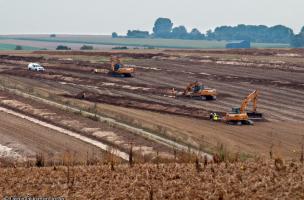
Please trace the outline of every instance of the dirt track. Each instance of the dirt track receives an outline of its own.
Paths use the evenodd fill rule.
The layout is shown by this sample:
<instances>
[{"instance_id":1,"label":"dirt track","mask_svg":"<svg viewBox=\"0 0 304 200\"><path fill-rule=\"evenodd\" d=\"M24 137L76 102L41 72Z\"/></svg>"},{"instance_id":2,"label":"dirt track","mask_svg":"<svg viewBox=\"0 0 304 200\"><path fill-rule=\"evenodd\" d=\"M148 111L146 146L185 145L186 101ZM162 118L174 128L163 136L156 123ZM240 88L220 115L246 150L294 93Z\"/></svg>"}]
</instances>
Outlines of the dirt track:
<instances>
[{"instance_id":1,"label":"dirt track","mask_svg":"<svg viewBox=\"0 0 304 200\"><path fill-rule=\"evenodd\" d=\"M149 124L144 117L149 117L151 111L155 111L160 119L149 123L159 126L166 126L171 134L175 130L184 137L188 136L189 141L195 141L202 136L213 146L219 141L223 142L234 149L240 148L250 152L265 152L274 141L281 144L285 149L283 154L289 155L293 148L297 148L298 142L303 134L304 108L304 50L252 50L248 51L175 51L153 52L147 54L132 52L120 52L116 53L125 58L125 62L136 67L135 78L121 79L110 77L105 73L93 74L92 70L97 67L103 69L107 69L109 65L105 60L100 64L98 56L107 58L114 52L95 52L91 53L75 52L36 52L31 55L0 55L1 66L0 70L2 75L22 82L26 84L38 86L47 90L54 88L59 91L57 94L75 99L79 93L84 91L94 94L88 101L96 102L149 111L137 111L132 114L126 112L121 114ZM259 89L260 93L258 105L258 110L263 113L268 122L257 123L254 127L232 127L222 124L216 125L205 120L198 121L194 118L207 119L210 111L215 111L221 113L227 112L233 107L239 106L243 98L255 89ZM209 87L217 89L219 93L217 101L199 101L190 99L172 98L167 97L172 89L182 90L189 82L199 80ZM31 60L44 64L47 68L47 72L41 74L26 71L24 65ZM173 115L169 119L175 119L175 114L180 114L188 117L165 121L167 114ZM110 108L112 113L119 113L120 108ZM147 113L143 118L137 117L138 112Z\"/></svg>"},{"instance_id":2,"label":"dirt track","mask_svg":"<svg viewBox=\"0 0 304 200\"><path fill-rule=\"evenodd\" d=\"M35 158L36 154L42 153L47 159L59 160L63 157L65 153L69 152L72 154L77 154L77 161L85 162L88 153L91 156L94 151L96 157L97 156L102 157L102 151L98 148L74 138L65 135L61 133L39 125L31 123L29 121L0 111L0 136L0 144L10 148L15 152L20 155L21 158L27 159L31 159Z\"/></svg>"}]
</instances>

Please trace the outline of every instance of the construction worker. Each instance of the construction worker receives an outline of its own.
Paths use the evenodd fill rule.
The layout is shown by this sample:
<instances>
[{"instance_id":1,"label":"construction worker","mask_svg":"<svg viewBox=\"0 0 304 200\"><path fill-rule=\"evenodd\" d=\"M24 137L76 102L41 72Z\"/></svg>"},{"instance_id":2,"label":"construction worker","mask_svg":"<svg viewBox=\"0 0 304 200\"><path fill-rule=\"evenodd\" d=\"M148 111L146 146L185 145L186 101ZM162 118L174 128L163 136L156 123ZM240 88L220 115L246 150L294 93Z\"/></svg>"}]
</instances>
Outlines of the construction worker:
<instances>
[{"instance_id":1,"label":"construction worker","mask_svg":"<svg viewBox=\"0 0 304 200\"><path fill-rule=\"evenodd\" d=\"M212 120L213 120L213 117L214 113L212 113L214 112L210 113L209 119Z\"/></svg>"},{"instance_id":2,"label":"construction worker","mask_svg":"<svg viewBox=\"0 0 304 200\"><path fill-rule=\"evenodd\" d=\"M209 118L211 119L209 120L218 121L219 119L219 117L217 113L212 113L214 112L211 113Z\"/></svg>"},{"instance_id":3,"label":"construction worker","mask_svg":"<svg viewBox=\"0 0 304 200\"><path fill-rule=\"evenodd\" d=\"M172 97L175 98L176 98L176 92L175 88L172 88L171 93L172 93Z\"/></svg>"},{"instance_id":4,"label":"construction worker","mask_svg":"<svg viewBox=\"0 0 304 200\"><path fill-rule=\"evenodd\" d=\"M214 121L218 121L219 119L219 117L217 113L214 113L213 118Z\"/></svg>"},{"instance_id":5,"label":"construction worker","mask_svg":"<svg viewBox=\"0 0 304 200\"><path fill-rule=\"evenodd\" d=\"M84 99L86 98L86 96L85 92L82 92L81 98Z\"/></svg>"}]
</instances>

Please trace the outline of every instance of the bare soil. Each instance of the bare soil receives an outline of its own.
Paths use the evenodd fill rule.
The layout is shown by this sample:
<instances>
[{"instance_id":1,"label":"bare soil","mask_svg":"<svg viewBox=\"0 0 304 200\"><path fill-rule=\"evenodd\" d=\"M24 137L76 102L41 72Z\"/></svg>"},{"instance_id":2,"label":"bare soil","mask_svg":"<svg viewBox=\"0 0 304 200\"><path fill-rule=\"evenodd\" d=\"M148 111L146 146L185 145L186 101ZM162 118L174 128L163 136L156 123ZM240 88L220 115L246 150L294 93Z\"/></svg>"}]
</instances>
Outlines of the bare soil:
<instances>
[{"instance_id":1,"label":"bare soil","mask_svg":"<svg viewBox=\"0 0 304 200\"><path fill-rule=\"evenodd\" d=\"M1 99L0 100L0 105L2 106L38 119L75 132L92 139L109 145L118 150L129 153L130 145L132 143L134 153L138 156L146 156L146 159L151 159L155 157L157 152L158 152L160 158L167 158L172 153L172 149L166 147L152 142L144 138L138 137L129 131L114 127L104 122L96 121L92 119L83 117L80 113L70 113L39 102L12 95L5 92L0 92ZM60 141L64 141L70 137L65 137ZM87 151L82 151L86 155ZM30 125L33 123L29 122L27 123ZM38 151L33 151L37 153Z\"/></svg>"},{"instance_id":2,"label":"bare soil","mask_svg":"<svg viewBox=\"0 0 304 200\"><path fill-rule=\"evenodd\" d=\"M8 114L0 112L0 136L0 144L7 147L11 148L13 152L19 155L19 157L14 157L11 159L22 160L34 160L37 154L43 154L46 159L51 159L56 161L61 160L64 154L68 152L72 154L76 154L77 156L76 160L80 162L85 162L89 153L91 157L93 153L102 160L102 158L104 151L100 150L100 149L79 140L72 138L61 133L39 125L32 123L27 120Z\"/></svg>"},{"instance_id":3,"label":"bare soil","mask_svg":"<svg viewBox=\"0 0 304 200\"><path fill-rule=\"evenodd\" d=\"M28 86L33 85L51 93L52 88L56 90L55 94L73 101L77 99L79 94L84 91L91 95L82 101L100 103L99 107L105 114L117 117L126 116L133 119L129 122L139 124L147 128L164 127L167 134L188 142L196 146L202 145L212 149L219 143L223 143L233 150L254 154L268 154L269 149L274 143L282 155L292 157L294 151L300 148L300 142L303 136L304 120L304 50L285 50L281 49L263 50L202 51L172 50L158 51L153 51L145 53L133 51L79 52L62 52L40 51L29 54L3 53L0 57L0 75ZM235 127L220 123L214 123L206 120L212 110L221 114L230 111L232 107L240 106L241 102L249 93L257 88L260 92L258 103L258 111L263 113L265 122L257 122L251 127ZM216 101L200 101L192 99L178 98L169 98L171 89L174 88L180 92L189 83L196 80L201 81L208 87L217 89L219 95ZM136 68L136 75L132 78L121 78L109 77L106 73L92 74L93 68L108 69L109 63L98 58L105 58L109 60L109 55L118 55L123 58L123 62ZM26 64L33 61L42 63L48 69L44 74L26 71Z\"/></svg>"}]
</instances>

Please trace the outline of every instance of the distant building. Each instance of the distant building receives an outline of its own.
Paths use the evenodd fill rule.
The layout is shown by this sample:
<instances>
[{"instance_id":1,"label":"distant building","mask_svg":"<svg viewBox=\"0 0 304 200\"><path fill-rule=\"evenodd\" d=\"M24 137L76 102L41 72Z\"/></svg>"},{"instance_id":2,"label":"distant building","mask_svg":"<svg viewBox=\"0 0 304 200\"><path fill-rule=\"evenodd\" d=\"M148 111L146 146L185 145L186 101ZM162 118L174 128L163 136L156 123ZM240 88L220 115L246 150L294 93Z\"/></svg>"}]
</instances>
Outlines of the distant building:
<instances>
[{"instance_id":1,"label":"distant building","mask_svg":"<svg viewBox=\"0 0 304 200\"><path fill-rule=\"evenodd\" d=\"M240 42L235 42L226 44L226 48L230 49L234 49L247 48L251 48L251 44L250 41L245 40Z\"/></svg>"}]
</instances>

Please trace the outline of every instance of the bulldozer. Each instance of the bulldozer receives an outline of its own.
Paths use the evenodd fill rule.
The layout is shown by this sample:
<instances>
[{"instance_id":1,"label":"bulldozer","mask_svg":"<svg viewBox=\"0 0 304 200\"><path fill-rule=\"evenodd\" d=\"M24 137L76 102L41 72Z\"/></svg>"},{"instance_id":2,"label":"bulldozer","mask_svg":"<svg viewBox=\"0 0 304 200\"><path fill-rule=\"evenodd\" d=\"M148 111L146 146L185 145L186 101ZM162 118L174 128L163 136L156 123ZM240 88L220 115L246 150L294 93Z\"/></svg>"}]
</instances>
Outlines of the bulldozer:
<instances>
[{"instance_id":1,"label":"bulldozer","mask_svg":"<svg viewBox=\"0 0 304 200\"><path fill-rule=\"evenodd\" d=\"M111 67L109 73L111 75L117 77L132 77L132 75L135 71L135 68L133 67L125 67L121 62L119 58L115 56L112 56L111 59Z\"/></svg>"},{"instance_id":2,"label":"bulldozer","mask_svg":"<svg viewBox=\"0 0 304 200\"><path fill-rule=\"evenodd\" d=\"M253 125L253 120L257 120L262 119L262 113L258 113L257 110L257 106L258 90L255 90L246 97L242 102L241 106L238 108L232 108L232 111L226 114L224 118L224 121L229 124L244 125ZM251 112L246 112L246 109L248 105L252 100L253 106L253 111Z\"/></svg>"},{"instance_id":3,"label":"bulldozer","mask_svg":"<svg viewBox=\"0 0 304 200\"><path fill-rule=\"evenodd\" d=\"M193 98L197 98L203 100L216 100L216 97L217 93L216 89L213 89L205 87L205 86L197 81L189 84L186 88L183 93L184 96Z\"/></svg>"}]
</instances>

